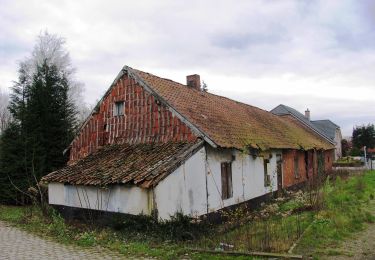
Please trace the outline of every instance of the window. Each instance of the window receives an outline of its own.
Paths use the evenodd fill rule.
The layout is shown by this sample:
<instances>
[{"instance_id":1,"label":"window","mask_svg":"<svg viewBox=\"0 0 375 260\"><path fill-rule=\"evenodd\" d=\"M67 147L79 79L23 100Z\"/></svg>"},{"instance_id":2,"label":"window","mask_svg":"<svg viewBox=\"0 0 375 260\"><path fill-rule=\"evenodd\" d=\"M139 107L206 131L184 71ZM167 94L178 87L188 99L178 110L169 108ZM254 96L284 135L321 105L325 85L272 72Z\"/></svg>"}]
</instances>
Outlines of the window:
<instances>
[{"instance_id":1,"label":"window","mask_svg":"<svg viewBox=\"0 0 375 260\"><path fill-rule=\"evenodd\" d=\"M264 186L266 187L270 185L271 184L270 175L268 173L268 167L269 159L265 159L263 160L264 164Z\"/></svg>"},{"instance_id":2,"label":"window","mask_svg":"<svg viewBox=\"0 0 375 260\"><path fill-rule=\"evenodd\" d=\"M221 171L222 191L222 199L227 199L232 197L233 195L232 176L232 163L230 162L223 162L225 163L221 163Z\"/></svg>"},{"instance_id":3,"label":"window","mask_svg":"<svg viewBox=\"0 0 375 260\"><path fill-rule=\"evenodd\" d=\"M294 174L296 179L300 177L299 174L299 159L298 155L294 157Z\"/></svg>"},{"instance_id":4,"label":"window","mask_svg":"<svg viewBox=\"0 0 375 260\"><path fill-rule=\"evenodd\" d=\"M114 107L113 115L116 116L120 116L124 115L124 101L119 101L121 102L115 102Z\"/></svg>"}]
</instances>

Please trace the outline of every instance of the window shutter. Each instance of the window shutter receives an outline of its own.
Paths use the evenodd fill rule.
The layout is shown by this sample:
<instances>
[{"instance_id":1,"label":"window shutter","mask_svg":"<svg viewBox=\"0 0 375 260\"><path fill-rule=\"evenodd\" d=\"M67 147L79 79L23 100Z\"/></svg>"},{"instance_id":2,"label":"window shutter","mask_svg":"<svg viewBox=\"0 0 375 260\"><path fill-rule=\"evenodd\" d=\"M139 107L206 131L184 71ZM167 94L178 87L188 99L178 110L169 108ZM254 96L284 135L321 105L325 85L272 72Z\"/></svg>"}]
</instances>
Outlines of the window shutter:
<instances>
[{"instance_id":1,"label":"window shutter","mask_svg":"<svg viewBox=\"0 0 375 260\"><path fill-rule=\"evenodd\" d=\"M232 177L232 170L231 163L227 163L226 165L227 165L227 194L228 195L227 198L229 198L233 196L233 192Z\"/></svg>"},{"instance_id":2,"label":"window shutter","mask_svg":"<svg viewBox=\"0 0 375 260\"><path fill-rule=\"evenodd\" d=\"M225 162L226 163L221 163L221 172L222 192L222 199L227 199L232 197L233 196L233 192L232 175L231 163Z\"/></svg>"},{"instance_id":3,"label":"window shutter","mask_svg":"<svg viewBox=\"0 0 375 260\"><path fill-rule=\"evenodd\" d=\"M221 163L221 173L222 189L222 199L224 199L228 198L228 191L227 174L227 170L226 163Z\"/></svg>"}]
</instances>

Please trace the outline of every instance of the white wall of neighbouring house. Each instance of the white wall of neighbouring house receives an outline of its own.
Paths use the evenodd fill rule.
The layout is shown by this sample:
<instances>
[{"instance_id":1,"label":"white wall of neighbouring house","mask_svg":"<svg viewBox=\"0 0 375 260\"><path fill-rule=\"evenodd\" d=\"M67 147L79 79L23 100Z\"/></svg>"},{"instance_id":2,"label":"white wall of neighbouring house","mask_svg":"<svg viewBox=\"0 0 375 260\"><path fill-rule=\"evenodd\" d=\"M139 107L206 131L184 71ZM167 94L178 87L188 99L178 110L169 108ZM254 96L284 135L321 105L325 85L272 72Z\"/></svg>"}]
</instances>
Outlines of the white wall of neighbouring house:
<instances>
[{"instance_id":1,"label":"white wall of neighbouring house","mask_svg":"<svg viewBox=\"0 0 375 260\"><path fill-rule=\"evenodd\" d=\"M277 190L276 153L282 153L274 150L267 166L267 171L271 178L271 185L267 186L264 185L264 168L263 157L257 157L254 159L251 155L243 153L237 150L231 149L217 149L207 148L207 166L208 208L209 212L213 212L219 209L240 203L269 193ZM222 199L221 162L232 162L232 174L233 196L227 199Z\"/></svg>"},{"instance_id":2,"label":"white wall of neighbouring house","mask_svg":"<svg viewBox=\"0 0 375 260\"><path fill-rule=\"evenodd\" d=\"M335 145L335 156L334 160L336 160L342 157L342 146L341 142L342 140L342 136L340 128L337 128L335 132L335 138L334 140L336 144Z\"/></svg>"},{"instance_id":3,"label":"white wall of neighbouring house","mask_svg":"<svg viewBox=\"0 0 375 260\"><path fill-rule=\"evenodd\" d=\"M94 186L72 185L65 185L61 183L51 183L48 185L49 199L49 203L55 205L62 205L72 207L83 208L87 209L100 210L138 215L139 214L145 214L149 215L151 212L149 201L148 190L133 186L116 185L106 188L102 188Z\"/></svg>"},{"instance_id":4,"label":"white wall of neighbouring house","mask_svg":"<svg viewBox=\"0 0 375 260\"><path fill-rule=\"evenodd\" d=\"M207 213L206 183L205 172L205 167L206 153L204 147L199 150L165 179L160 182L154 189L154 197L155 199L154 204L157 209L159 218L162 219L169 219L178 212L180 212L186 215L195 216L203 215Z\"/></svg>"}]
</instances>

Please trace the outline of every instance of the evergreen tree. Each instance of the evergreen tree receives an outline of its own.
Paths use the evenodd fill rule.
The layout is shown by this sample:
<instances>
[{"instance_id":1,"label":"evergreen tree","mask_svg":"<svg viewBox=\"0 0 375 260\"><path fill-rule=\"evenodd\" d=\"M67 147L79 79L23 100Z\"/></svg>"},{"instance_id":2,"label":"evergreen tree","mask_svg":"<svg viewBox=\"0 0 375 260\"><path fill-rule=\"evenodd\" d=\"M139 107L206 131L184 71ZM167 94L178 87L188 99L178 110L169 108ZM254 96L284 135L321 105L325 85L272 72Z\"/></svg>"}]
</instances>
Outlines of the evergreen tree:
<instances>
[{"instance_id":1,"label":"evergreen tree","mask_svg":"<svg viewBox=\"0 0 375 260\"><path fill-rule=\"evenodd\" d=\"M370 124L366 126L365 125L359 126L353 129L352 137L353 149L357 149L361 150L365 146L368 148L374 148L375 146L375 130L374 125Z\"/></svg>"},{"instance_id":2,"label":"evergreen tree","mask_svg":"<svg viewBox=\"0 0 375 260\"><path fill-rule=\"evenodd\" d=\"M1 189L0 198L0 204L6 204L23 203L27 199L21 191L27 190L33 183L29 176L25 174L24 167L24 151L19 147L23 147L23 141L21 135L21 129L19 124L12 122L3 132L0 139L0 191Z\"/></svg>"},{"instance_id":3,"label":"evergreen tree","mask_svg":"<svg viewBox=\"0 0 375 260\"><path fill-rule=\"evenodd\" d=\"M342 152L342 156L345 157L349 155L350 147L349 143L347 139L342 139L341 142Z\"/></svg>"},{"instance_id":4,"label":"evergreen tree","mask_svg":"<svg viewBox=\"0 0 375 260\"><path fill-rule=\"evenodd\" d=\"M24 122L28 159L31 172L39 179L44 175L59 168L65 164L67 159L62 152L69 144L73 137L75 111L73 106L68 99L68 82L63 72L58 71L56 66L49 66L45 61L35 74L29 93L29 97L26 108L26 112Z\"/></svg>"},{"instance_id":5,"label":"evergreen tree","mask_svg":"<svg viewBox=\"0 0 375 260\"><path fill-rule=\"evenodd\" d=\"M19 80L14 86L11 93L9 109L12 115L13 121L4 131L0 140L0 190L8 190L0 196L0 202L6 203L19 202L27 188L36 185L41 177L65 165L68 158L63 155L63 150L66 149L72 139L76 122L76 110L69 96L70 84L69 76L71 72L63 69L46 58L44 61L39 61L31 77L28 63L21 63L19 70Z\"/></svg>"}]
</instances>

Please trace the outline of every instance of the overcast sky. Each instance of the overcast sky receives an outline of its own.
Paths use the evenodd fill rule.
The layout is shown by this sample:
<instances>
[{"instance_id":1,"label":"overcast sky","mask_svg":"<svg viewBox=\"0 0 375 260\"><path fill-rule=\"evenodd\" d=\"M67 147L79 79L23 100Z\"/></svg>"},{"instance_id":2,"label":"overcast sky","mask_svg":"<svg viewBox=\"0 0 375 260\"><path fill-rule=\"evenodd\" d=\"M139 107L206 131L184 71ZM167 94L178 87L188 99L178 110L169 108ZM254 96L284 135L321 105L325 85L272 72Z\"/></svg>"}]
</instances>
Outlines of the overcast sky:
<instances>
[{"instance_id":1,"label":"overcast sky","mask_svg":"<svg viewBox=\"0 0 375 260\"><path fill-rule=\"evenodd\" d=\"M269 110L281 103L291 106L302 112L309 107L313 119L330 119L341 126L344 136L350 135L354 125L375 123L375 1L285 1L193 1L93 1L42 1L32 0L22 1L0 0L0 88L7 90L17 78L18 62L30 54L38 34L44 30L64 37L74 65L77 69L76 78L85 84L85 101L92 104L99 99L124 65L143 70L183 83L186 75L196 73L207 83L210 92L222 95Z\"/></svg>"}]
</instances>

